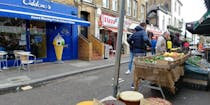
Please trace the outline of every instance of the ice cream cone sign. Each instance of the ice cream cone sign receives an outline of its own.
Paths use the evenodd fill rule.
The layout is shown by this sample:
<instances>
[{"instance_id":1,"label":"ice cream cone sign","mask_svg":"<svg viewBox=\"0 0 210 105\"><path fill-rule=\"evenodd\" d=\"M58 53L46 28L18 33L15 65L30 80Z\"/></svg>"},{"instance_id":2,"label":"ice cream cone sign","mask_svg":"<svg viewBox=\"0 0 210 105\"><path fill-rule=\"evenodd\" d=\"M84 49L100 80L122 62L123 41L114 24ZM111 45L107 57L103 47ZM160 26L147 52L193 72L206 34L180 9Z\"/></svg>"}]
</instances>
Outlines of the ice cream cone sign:
<instances>
[{"instance_id":1,"label":"ice cream cone sign","mask_svg":"<svg viewBox=\"0 0 210 105\"><path fill-rule=\"evenodd\" d=\"M65 44L65 41L62 36L58 33L58 35L54 38L53 43L55 50L57 61L60 62L62 61L63 48Z\"/></svg>"}]
</instances>

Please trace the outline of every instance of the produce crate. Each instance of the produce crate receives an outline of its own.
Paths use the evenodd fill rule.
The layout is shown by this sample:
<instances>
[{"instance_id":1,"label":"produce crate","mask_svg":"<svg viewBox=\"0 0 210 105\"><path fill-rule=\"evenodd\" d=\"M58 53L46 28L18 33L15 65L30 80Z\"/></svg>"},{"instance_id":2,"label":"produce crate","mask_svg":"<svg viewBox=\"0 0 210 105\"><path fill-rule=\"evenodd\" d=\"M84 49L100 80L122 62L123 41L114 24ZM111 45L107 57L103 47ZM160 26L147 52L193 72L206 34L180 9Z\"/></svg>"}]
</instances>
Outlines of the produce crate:
<instances>
[{"instance_id":1,"label":"produce crate","mask_svg":"<svg viewBox=\"0 0 210 105\"><path fill-rule=\"evenodd\" d=\"M185 67L184 68L185 72L184 79L187 86L195 89L204 89L208 90L210 87L210 71L204 70L202 68L192 65L188 63L185 63Z\"/></svg>"},{"instance_id":2,"label":"produce crate","mask_svg":"<svg viewBox=\"0 0 210 105\"><path fill-rule=\"evenodd\" d=\"M145 63L144 60L152 57L139 57L135 58L134 65L135 63L134 76L134 86L136 91L138 89L138 85L141 79L146 80L147 80L153 83L161 86L164 87L168 88L174 95L175 93L175 88L176 90L175 84L179 79L180 77L184 75L184 68L183 64L185 60L186 60L189 55L184 55L183 57L175 59L176 60L172 61L158 60L151 64Z\"/></svg>"}]
</instances>

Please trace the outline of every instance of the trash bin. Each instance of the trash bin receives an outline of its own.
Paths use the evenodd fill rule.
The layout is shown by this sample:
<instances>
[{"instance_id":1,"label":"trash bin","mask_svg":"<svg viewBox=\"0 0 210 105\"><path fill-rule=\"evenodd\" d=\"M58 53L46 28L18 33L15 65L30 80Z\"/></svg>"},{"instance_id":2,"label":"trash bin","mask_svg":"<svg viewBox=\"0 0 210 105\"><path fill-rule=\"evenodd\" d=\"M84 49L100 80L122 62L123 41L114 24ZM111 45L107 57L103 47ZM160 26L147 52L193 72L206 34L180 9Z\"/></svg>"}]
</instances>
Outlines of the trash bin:
<instances>
[{"instance_id":1,"label":"trash bin","mask_svg":"<svg viewBox=\"0 0 210 105\"><path fill-rule=\"evenodd\" d=\"M104 59L108 59L109 57L109 53L110 49L108 44L104 44Z\"/></svg>"}]
</instances>

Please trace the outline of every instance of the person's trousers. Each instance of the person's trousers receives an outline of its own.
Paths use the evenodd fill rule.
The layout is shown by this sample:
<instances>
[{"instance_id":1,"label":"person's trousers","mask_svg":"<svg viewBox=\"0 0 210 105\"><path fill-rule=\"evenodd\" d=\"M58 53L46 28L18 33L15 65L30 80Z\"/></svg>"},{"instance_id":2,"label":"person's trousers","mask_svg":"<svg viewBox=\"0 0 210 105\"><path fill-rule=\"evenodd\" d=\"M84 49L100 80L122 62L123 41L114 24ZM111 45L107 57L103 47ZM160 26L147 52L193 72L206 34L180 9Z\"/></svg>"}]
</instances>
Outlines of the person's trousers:
<instances>
[{"instance_id":1,"label":"person's trousers","mask_svg":"<svg viewBox=\"0 0 210 105\"><path fill-rule=\"evenodd\" d=\"M151 49L151 54L154 55L156 55L156 49L154 48Z\"/></svg>"},{"instance_id":2,"label":"person's trousers","mask_svg":"<svg viewBox=\"0 0 210 105\"><path fill-rule=\"evenodd\" d=\"M133 63L134 53L132 52L130 52L130 57L128 66L128 70L132 71L132 67Z\"/></svg>"}]
</instances>

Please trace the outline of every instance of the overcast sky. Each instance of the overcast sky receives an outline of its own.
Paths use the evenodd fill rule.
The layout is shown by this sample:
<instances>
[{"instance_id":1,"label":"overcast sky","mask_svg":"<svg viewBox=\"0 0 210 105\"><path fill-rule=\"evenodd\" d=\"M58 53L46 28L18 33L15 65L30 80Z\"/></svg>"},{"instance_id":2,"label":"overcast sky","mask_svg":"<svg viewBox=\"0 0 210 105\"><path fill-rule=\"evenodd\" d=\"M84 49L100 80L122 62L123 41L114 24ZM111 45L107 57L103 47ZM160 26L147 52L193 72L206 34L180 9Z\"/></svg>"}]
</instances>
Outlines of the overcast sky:
<instances>
[{"instance_id":1,"label":"overcast sky","mask_svg":"<svg viewBox=\"0 0 210 105\"><path fill-rule=\"evenodd\" d=\"M183 18L185 22L190 22L199 20L203 15L206 11L206 6L205 8L204 0L179 0L183 3L182 14Z\"/></svg>"}]
</instances>

